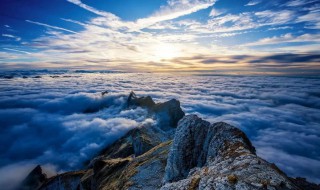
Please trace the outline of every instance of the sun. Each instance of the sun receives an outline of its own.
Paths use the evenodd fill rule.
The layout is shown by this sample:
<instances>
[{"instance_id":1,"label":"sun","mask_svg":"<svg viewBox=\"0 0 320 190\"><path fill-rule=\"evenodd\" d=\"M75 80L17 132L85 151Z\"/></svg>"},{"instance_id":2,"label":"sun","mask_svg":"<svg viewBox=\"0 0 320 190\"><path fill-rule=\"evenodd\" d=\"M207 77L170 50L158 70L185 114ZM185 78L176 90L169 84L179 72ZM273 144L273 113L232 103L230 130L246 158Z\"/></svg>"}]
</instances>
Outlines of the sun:
<instances>
[{"instance_id":1,"label":"sun","mask_svg":"<svg viewBox=\"0 0 320 190\"><path fill-rule=\"evenodd\" d=\"M152 55L155 60L160 61L158 60L168 59L172 59L180 56L181 52L179 48L171 44L158 44L153 47L153 51Z\"/></svg>"}]
</instances>

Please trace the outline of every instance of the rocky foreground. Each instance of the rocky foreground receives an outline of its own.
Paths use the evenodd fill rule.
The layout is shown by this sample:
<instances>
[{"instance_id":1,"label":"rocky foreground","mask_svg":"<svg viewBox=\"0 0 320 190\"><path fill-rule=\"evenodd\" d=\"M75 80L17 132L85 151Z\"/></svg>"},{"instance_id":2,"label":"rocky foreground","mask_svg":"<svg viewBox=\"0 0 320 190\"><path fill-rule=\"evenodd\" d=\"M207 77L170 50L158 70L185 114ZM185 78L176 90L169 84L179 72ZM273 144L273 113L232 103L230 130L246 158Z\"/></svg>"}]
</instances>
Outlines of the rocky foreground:
<instances>
[{"instance_id":1,"label":"rocky foreground","mask_svg":"<svg viewBox=\"0 0 320 190\"><path fill-rule=\"evenodd\" d=\"M100 152L88 165L84 170L60 174L50 178L46 177L39 165L29 174L20 187L23 190L120 190L124 189L135 190L141 189L148 190L160 189L165 190L194 190L198 189L205 190L218 190L241 189L245 190L256 189L285 190L315 190L320 189L320 185L312 184L301 178L291 179L275 165L260 158L255 154L255 149L245 134L237 128L223 122L211 124L195 115L185 115L180 106L180 102L174 99L164 103L155 103L150 96L139 98L132 92L128 98L126 109L139 106L147 109L150 116L157 120L157 125L151 126L142 126L130 131L123 137Z\"/></svg>"}]
</instances>

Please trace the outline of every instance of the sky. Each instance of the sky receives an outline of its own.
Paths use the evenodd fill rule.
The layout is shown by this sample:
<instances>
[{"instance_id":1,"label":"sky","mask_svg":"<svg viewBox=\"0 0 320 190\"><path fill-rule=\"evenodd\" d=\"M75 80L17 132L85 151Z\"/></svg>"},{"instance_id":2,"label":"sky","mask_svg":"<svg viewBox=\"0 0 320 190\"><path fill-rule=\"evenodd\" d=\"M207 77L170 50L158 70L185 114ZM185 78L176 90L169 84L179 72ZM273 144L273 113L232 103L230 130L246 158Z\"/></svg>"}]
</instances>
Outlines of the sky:
<instances>
[{"instance_id":1,"label":"sky","mask_svg":"<svg viewBox=\"0 0 320 190\"><path fill-rule=\"evenodd\" d=\"M203 72L217 74L248 74L287 75L318 75L320 71L320 4L318 0L279 0L275 1L259 0L137 0L55 0L48 1L37 0L1 0L0 13L0 64L2 70L25 69L72 69L109 70L131 72Z\"/></svg>"}]
</instances>

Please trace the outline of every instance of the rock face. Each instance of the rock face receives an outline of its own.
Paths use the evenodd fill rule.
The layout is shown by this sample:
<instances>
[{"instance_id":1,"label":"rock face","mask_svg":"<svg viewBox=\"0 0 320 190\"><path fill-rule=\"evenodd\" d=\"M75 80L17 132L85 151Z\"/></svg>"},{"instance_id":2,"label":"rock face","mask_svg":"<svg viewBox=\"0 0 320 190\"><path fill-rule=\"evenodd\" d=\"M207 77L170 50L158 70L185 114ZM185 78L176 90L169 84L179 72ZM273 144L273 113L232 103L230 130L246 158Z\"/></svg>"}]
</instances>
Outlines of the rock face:
<instances>
[{"instance_id":1,"label":"rock face","mask_svg":"<svg viewBox=\"0 0 320 190\"><path fill-rule=\"evenodd\" d=\"M148 109L150 113L151 114L155 115L155 116L159 122L158 125L162 130L166 131L176 127L178 122L185 114L182 110L180 106L180 102L178 100L174 99L171 100L163 103L160 103L156 104L152 99L150 96L138 98L135 94L134 92L131 92L128 98L127 103L127 107L140 106Z\"/></svg>"},{"instance_id":2,"label":"rock face","mask_svg":"<svg viewBox=\"0 0 320 190\"><path fill-rule=\"evenodd\" d=\"M47 179L46 174L43 173L40 165L38 165L31 171L22 183L19 188L19 189L24 190L31 190L38 189L46 180Z\"/></svg>"},{"instance_id":3,"label":"rock face","mask_svg":"<svg viewBox=\"0 0 320 190\"><path fill-rule=\"evenodd\" d=\"M139 99L133 91L129 94L127 101L127 107L138 106L150 109L151 108L155 105L155 103L150 96L144 97L139 97Z\"/></svg>"},{"instance_id":4,"label":"rock face","mask_svg":"<svg viewBox=\"0 0 320 190\"><path fill-rule=\"evenodd\" d=\"M311 183L305 180L307 179L299 177L298 177L296 178L290 178L293 183L297 185L300 189L309 190L320 190L320 184L317 184Z\"/></svg>"},{"instance_id":5,"label":"rock face","mask_svg":"<svg viewBox=\"0 0 320 190\"><path fill-rule=\"evenodd\" d=\"M168 158L164 180L167 183L161 188L162 190L193 189L201 189L205 190L216 189L299 189L288 177L275 166L256 156L254 148L243 132L236 128L225 123L219 123L211 124L201 119L194 115L189 115L180 121L175 136Z\"/></svg>"},{"instance_id":6,"label":"rock face","mask_svg":"<svg viewBox=\"0 0 320 190\"><path fill-rule=\"evenodd\" d=\"M155 113L157 118L158 118L159 122L158 124L162 130L166 130L164 131L170 130L170 128L175 128L177 125L179 120L183 118L185 114L182 110L180 106L180 102L178 100L174 99L170 100L170 101L158 104L152 107L152 111Z\"/></svg>"},{"instance_id":7,"label":"rock face","mask_svg":"<svg viewBox=\"0 0 320 190\"><path fill-rule=\"evenodd\" d=\"M85 174L85 171L79 171L75 172L69 172L58 175L53 177L46 180L39 189L40 190L76 190L79 186L81 177Z\"/></svg>"},{"instance_id":8,"label":"rock face","mask_svg":"<svg viewBox=\"0 0 320 190\"><path fill-rule=\"evenodd\" d=\"M162 143L140 156L134 158L132 157L113 159L99 160L99 162L95 162L93 169L89 169L86 174L81 180L80 189L87 190L99 189L104 190L123 190L127 189L134 190L142 189L149 190L160 189L162 182L162 178L164 174L166 162L171 143L170 141L168 142Z\"/></svg>"},{"instance_id":9,"label":"rock face","mask_svg":"<svg viewBox=\"0 0 320 190\"><path fill-rule=\"evenodd\" d=\"M157 118L158 125L142 126L132 130L114 143L103 150L93 159L85 170L64 173L47 179L43 175L40 166L30 173L24 182L26 189L57 190L142 190L153 190L157 189L166 190L230 190L246 190L255 189L284 190L320 190L319 185L309 183L301 178L288 178L275 164L271 164L257 156L254 148L249 140L242 131L228 124L222 122L212 124L194 115L185 116L180 107L179 101L173 99L167 102L156 104L151 97L138 98L132 91L128 99L128 107L137 106L145 107L151 115Z\"/></svg>"}]
</instances>

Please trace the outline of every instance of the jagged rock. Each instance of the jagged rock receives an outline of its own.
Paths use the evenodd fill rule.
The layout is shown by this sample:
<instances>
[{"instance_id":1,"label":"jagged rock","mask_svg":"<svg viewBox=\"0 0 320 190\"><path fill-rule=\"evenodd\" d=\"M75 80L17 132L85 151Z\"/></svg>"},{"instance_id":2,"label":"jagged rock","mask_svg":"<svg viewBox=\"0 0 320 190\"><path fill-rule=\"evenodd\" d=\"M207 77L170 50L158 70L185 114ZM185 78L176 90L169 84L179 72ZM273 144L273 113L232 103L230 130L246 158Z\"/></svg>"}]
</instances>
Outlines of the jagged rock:
<instances>
[{"instance_id":1,"label":"jagged rock","mask_svg":"<svg viewBox=\"0 0 320 190\"><path fill-rule=\"evenodd\" d=\"M311 183L307 181L306 182L306 178L296 177L298 178L290 178L293 183L299 187L304 190L320 190L320 184L317 184Z\"/></svg>"},{"instance_id":2,"label":"jagged rock","mask_svg":"<svg viewBox=\"0 0 320 190\"><path fill-rule=\"evenodd\" d=\"M24 180L20 186L19 189L24 190L32 190L37 189L44 183L47 178L46 174L43 173L40 165L38 165L32 170Z\"/></svg>"},{"instance_id":3,"label":"jagged rock","mask_svg":"<svg viewBox=\"0 0 320 190\"><path fill-rule=\"evenodd\" d=\"M155 115L155 116L159 122L158 125L162 130L167 131L173 128L176 128L177 124L180 119L184 117L185 113L182 110L180 106L180 102L178 100L174 99L171 100L163 103L155 103L150 96L138 98L134 92L131 92L128 98L127 103L128 107L137 106L143 107L148 109L151 114Z\"/></svg>"},{"instance_id":4,"label":"jagged rock","mask_svg":"<svg viewBox=\"0 0 320 190\"><path fill-rule=\"evenodd\" d=\"M210 124L194 115L190 115L181 120L177 129L172 147L169 154L164 181L168 183L161 188L162 190L197 189L205 190L216 189L221 189L225 190L232 189L295 189L299 189L295 184L291 182L287 176L275 166L256 156L254 148L243 132L236 128L225 123L220 123Z\"/></svg>"},{"instance_id":5,"label":"jagged rock","mask_svg":"<svg viewBox=\"0 0 320 190\"><path fill-rule=\"evenodd\" d=\"M137 156L139 156L156 146L162 142L169 140L169 139L164 136L166 135L161 135L161 133L156 131L153 127L149 126L142 126L142 127L134 129L130 131L123 137L118 140L101 151L98 157L103 157L103 159L125 158L132 155Z\"/></svg>"},{"instance_id":6,"label":"jagged rock","mask_svg":"<svg viewBox=\"0 0 320 190\"><path fill-rule=\"evenodd\" d=\"M107 90L102 92L101 93L102 97L103 96L109 93Z\"/></svg>"},{"instance_id":7,"label":"jagged rock","mask_svg":"<svg viewBox=\"0 0 320 190\"><path fill-rule=\"evenodd\" d=\"M174 99L171 100L163 103L155 104L157 105L153 106L152 110L155 114L158 119L159 123L158 124L161 129L166 131L171 129L172 128L176 128L179 120L183 118L185 114L182 110L180 106L180 102L178 100Z\"/></svg>"},{"instance_id":8,"label":"jagged rock","mask_svg":"<svg viewBox=\"0 0 320 190\"><path fill-rule=\"evenodd\" d=\"M82 177L86 172L87 171L77 171L75 172L68 172L61 174L57 175L46 180L39 189L39 190L78 190L80 187L80 180ZM39 188L36 188L32 190L38 189Z\"/></svg>"},{"instance_id":9,"label":"jagged rock","mask_svg":"<svg viewBox=\"0 0 320 190\"><path fill-rule=\"evenodd\" d=\"M144 107L150 109L155 105L155 103L150 96L144 97L140 97L139 99L133 91L129 94L127 101L127 107L136 106Z\"/></svg>"},{"instance_id":10,"label":"jagged rock","mask_svg":"<svg viewBox=\"0 0 320 190\"><path fill-rule=\"evenodd\" d=\"M162 143L140 156L134 158L130 157L125 158L111 159L96 162L97 165L92 169L88 170L86 175L81 179L81 189L86 190L92 190L96 189L107 190L122 190L127 189L134 190L141 189L150 190L159 189L162 184L162 178L164 174L167 157L171 143L171 141L167 141L169 142Z\"/></svg>"}]
</instances>

